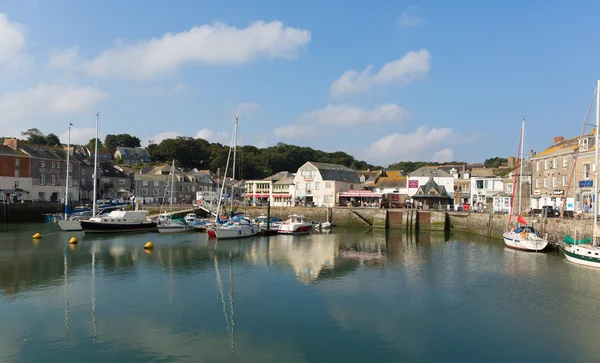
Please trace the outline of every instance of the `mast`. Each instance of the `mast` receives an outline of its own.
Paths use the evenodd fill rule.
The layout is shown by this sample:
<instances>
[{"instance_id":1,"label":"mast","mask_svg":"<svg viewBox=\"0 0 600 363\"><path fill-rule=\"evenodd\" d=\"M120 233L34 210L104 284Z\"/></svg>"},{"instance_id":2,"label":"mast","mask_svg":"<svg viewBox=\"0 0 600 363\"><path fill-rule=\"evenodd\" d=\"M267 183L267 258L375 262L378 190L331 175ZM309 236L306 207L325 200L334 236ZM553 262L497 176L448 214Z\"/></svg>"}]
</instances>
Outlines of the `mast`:
<instances>
[{"instance_id":1,"label":"mast","mask_svg":"<svg viewBox=\"0 0 600 363\"><path fill-rule=\"evenodd\" d=\"M170 203L170 214L168 219L171 220L172 220L173 212L173 203L174 183L174 179L175 166L174 161L175 161L174 159L172 163L171 176L171 184Z\"/></svg>"},{"instance_id":2,"label":"mast","mask_svg":"<svg viewBox=\"0 0 600 363\"><path fill-rule=\"evenodd\" d=\"M517 180L517 176L520 175L520 162L521 146L523 138L524 120L523 118L518 148L517 153L517 158L515 167L515 171L513 175L513 180L512 185L513 185L510 203L510 211L508 223L508 227L509 229L512 221L512 217L514 213L514 201L515 197Z\"/></svg>"},{"instance_id":3,"label":"mast","mask_svg":"<svg viewBox=\"0 0 600 363\"><path fill-rule=\"evenodd\" d=\"M68 132L68 137L67 158L66 172L65 193L65 207L64 220L66 221L68 217L68 208L69 182L69 176L70 154L70 135L72 123L69 123Z\"/></svg>"},{"instance_id":4,"label":"mast","mask_svg":"<svg viewBox=\"0 0 600 363\"><path fill-rule=\"evenodd\" d=\"M92 216L96 216L96 211L97 189L97 174L96 176L97 170L98 148L98 128L99 112L97 112L96 115L96 130L95 151L94 156L93 185L93 205Z\"/></svg>"},{"instance_id":5,"label":"mast","mask_svg":"<svg viewBox=\"0 0 600 363\"><path fill-rule=\"evenodd\" d=\"M231 206L231 213L233 213L234 199L235 177L236 156L237 146L237 134L238 122L238 118L239 117L235 116L234 131L234 136L233 134L234 140L233 154L232 181L232 185Z\"/></svg>"},{"instance_id":6,"label":"mast","mask_svg":"<svg viewBox=\"0 0 600 363\"><path fill-rule=\"evenodd\" d=\"M519 178L519 192L518 209L518 213L520 216L522 209L521 211L522 195L522 184L523 178L522 180L523 160L523 154L524 136L524 132L525 118L522 119L521 138L521 142L519 147L520 149L520 156L518 176Z\"/></svg>"},{"instance_id":7,"label":"mast","mask_svg":"<svg viewBox=\"0 0 600 363\"><path fill-rule=\"evenodd\" d=\"M593 212L594 223L593 236L593 245L596 246L597 244L596 239L598 236L598 228L597 224L598 214L598 191L599 157L599 151L598 147L600 139L599 137L600 115L600 80L598 80L596 86L596 119L595 142L595 164L596 168L595 173L594 189Z\"/></svg>"}]
</instances>

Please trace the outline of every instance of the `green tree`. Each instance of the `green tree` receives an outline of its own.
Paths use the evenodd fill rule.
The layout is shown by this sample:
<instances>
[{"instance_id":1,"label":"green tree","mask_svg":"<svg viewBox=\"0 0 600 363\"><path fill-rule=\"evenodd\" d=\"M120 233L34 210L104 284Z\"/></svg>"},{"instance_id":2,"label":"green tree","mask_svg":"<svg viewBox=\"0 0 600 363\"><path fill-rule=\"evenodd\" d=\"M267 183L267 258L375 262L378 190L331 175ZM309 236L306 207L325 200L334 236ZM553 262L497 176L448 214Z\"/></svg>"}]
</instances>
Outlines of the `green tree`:
<instances>
[{"instance_id":1,"label":"green tree","mask_svg":"<svg viewBox=\"0 0 600 363\"><path fill-rule=\"evenodd\" d=\"M485 160L484 162L484 166L487 168L498 168L503 164L508 162L507 158L495 157L494 158L490 158Z\"/></svg>"},{"instance_id":2,"label":"green tree","mask_svg":"<svg viewBox=\"0 0 600 363\"><path fill-rule=\"evenodd\" d=\"M60 140L57 135L53 134L55 133L51 133L46 136L46 144L50 146L54 146L59 145L61 144Z\"/></svg>"},{"instance_id":3,"label":"green tree","mask_svg":"<svg viewBox=\"0 0 600 363\"><path fill-rule=\"evenodd\" d=\"M91 138L86 145L87 149L88 148L94 149L95 145L96 142L96 138ZM98 145L99 149L103 145L101 140L99 139L97 139L98 141Z\"/></svg>"},{"instance_id":4,"label":"green tree","mask_svg":"<svg viewBox=\"0 0 600 363\"><path fill-rule=\"evenodd\" d=\"M110 134L105 137L104 146L108 148L113 155L118 146L124 147L141 147L141 141L138 137L132 136L128 134L122 134L114 135Z\"/></svg>"}]
</instances>

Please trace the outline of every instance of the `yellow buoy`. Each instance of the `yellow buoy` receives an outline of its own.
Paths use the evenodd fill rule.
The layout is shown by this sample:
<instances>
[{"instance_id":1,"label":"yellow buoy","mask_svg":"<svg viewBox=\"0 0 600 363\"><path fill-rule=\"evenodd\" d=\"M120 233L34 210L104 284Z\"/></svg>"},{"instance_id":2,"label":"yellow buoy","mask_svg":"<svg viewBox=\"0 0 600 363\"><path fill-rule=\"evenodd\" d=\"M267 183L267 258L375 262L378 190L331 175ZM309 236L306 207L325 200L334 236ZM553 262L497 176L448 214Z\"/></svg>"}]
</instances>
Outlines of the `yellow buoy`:
<instances>
[{"instance_id":1,"label":"yellow buoy","mask_svg":"<svg viewBox=\"0 0 600 363\"><path fill-rule=\"evenodd\" d=\"M69 244L74 244L78 243L78 239L76 237L72 237L69 241Z\"/></svg>"},{"instance_id":2,"label":"yellow buoy","mask_svg":"<svg viewBox=\"0 0 600 363\"><path fill-rule=\"evenodd\" d=\"M154 246L152 242L147 242L144 247L144 249L153 249Z\"/></svg>"},{"instance_id":3,"label":"yellow buoy","mask_svg":"<svg viewBox=\"0 0 600 363\"><path fill-rule=\"evenodd\" d=\"M41 238L41 234L39 233L37 233L33 235L32 238L35 239L39 239Z\"/></svg>"}]
</instances>

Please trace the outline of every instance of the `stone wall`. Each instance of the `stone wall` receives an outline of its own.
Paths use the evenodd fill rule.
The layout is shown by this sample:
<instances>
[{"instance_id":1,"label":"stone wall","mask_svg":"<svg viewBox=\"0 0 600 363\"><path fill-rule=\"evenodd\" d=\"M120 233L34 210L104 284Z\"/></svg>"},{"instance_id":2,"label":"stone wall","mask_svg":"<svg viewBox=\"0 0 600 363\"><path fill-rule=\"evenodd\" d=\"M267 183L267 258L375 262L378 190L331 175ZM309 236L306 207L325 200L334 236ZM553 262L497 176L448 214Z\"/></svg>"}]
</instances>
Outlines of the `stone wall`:
<instances>
[{"instance_id":1,"label":"stone wall","mask_svg":"<svg viewBox=\"0 0 600 363\"><path fill-rule=\"evenodd\" d=\"M0 223L29 222L44 222L43 214L59 213L64 212L63 205L59 203L12 203L10 204L0 204Z\"/></svg>"}]
</instances>

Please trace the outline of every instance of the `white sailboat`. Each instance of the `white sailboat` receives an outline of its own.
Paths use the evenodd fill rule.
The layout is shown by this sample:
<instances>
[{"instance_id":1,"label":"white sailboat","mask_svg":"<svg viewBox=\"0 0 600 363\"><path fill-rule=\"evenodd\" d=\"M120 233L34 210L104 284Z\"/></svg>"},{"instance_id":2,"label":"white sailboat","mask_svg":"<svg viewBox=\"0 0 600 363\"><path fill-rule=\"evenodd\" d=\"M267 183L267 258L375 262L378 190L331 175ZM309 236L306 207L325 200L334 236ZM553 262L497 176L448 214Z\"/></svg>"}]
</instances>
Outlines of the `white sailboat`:
<instances>
[{"instance_id":1,"label":"white sailboat","mask_svg":"<svg viewBox=\"0 0 600 363\"><path fill-rule=\"evenodd\" d=\"M229 154L225 172L223 185L220 193L214 227L207 229L207 233L209 237L215 237L219 239L229 239L249 237L257 235L261 229L257 225L246 216L244 212L233 213L234 200L233 196L235 175L235 167L237 147L237 140L238 118L236 115L235 119L233 137L232 141L233 147L232 187L231 200L231 211L230 219L226 222L222 221L220 218L222 194L225 187L225 181L229 164Z\"/></svg>"},{"instance_id":2,"label":"white sailboat","mask_svg":"<svg viewBox=\"0 0 600 363\"><path fill-rule=\"evenodd\" d=\"M523 118L522 123L518 156L519 158L513 181L513 190L511 200L511 207L509 221L509 230L502 235L506 246L511 248L528 251L542 251L548 244L547 239L542 237L533 227L528 225L525 219L521 217L522 184L523 156L524 130L525 120ZM513 213L516 181L517 183L517 176L519 180L519 195L517 215L517 224L516 228L510 228L510 225Z\"/></svg>"},{"instance_id":3,"label":"white sailboat","mask_svg":"<svg viewBox=\"0 0 600 363\"><path fill-rule=\"evenodd\" d=\"M567 242L563 247L563 252L567 260L573 263L598 268L600 268L600 247L597 240L600 236L600 226L598 226L598 207L597 203L598 197L598 184L599 150L598 145L600 140L598 132L600 124L600 79L596 84L596 128L594 132L595 136L595 179L593 183L594 187L593 212L593 223L592 238L581 241L577 240L577 236L574 238L564 238Z\"/></svg>"},{"instance_id":4,"label":"white sailboat","mask_svg":"<svg viewBox=\"0 0 600 363\"><path fill-rule=\"evenodd\" d=\"M171 189L170 194L170 213L165 221L159 221L157 228L160 233L177 233L194 231L194 228L190 225L183 219L179 218L173 218L173 205L174 191L175 169L175 162L173 159L172 166L170 176L169 175Z\"/></svg>"}]
</instances>

